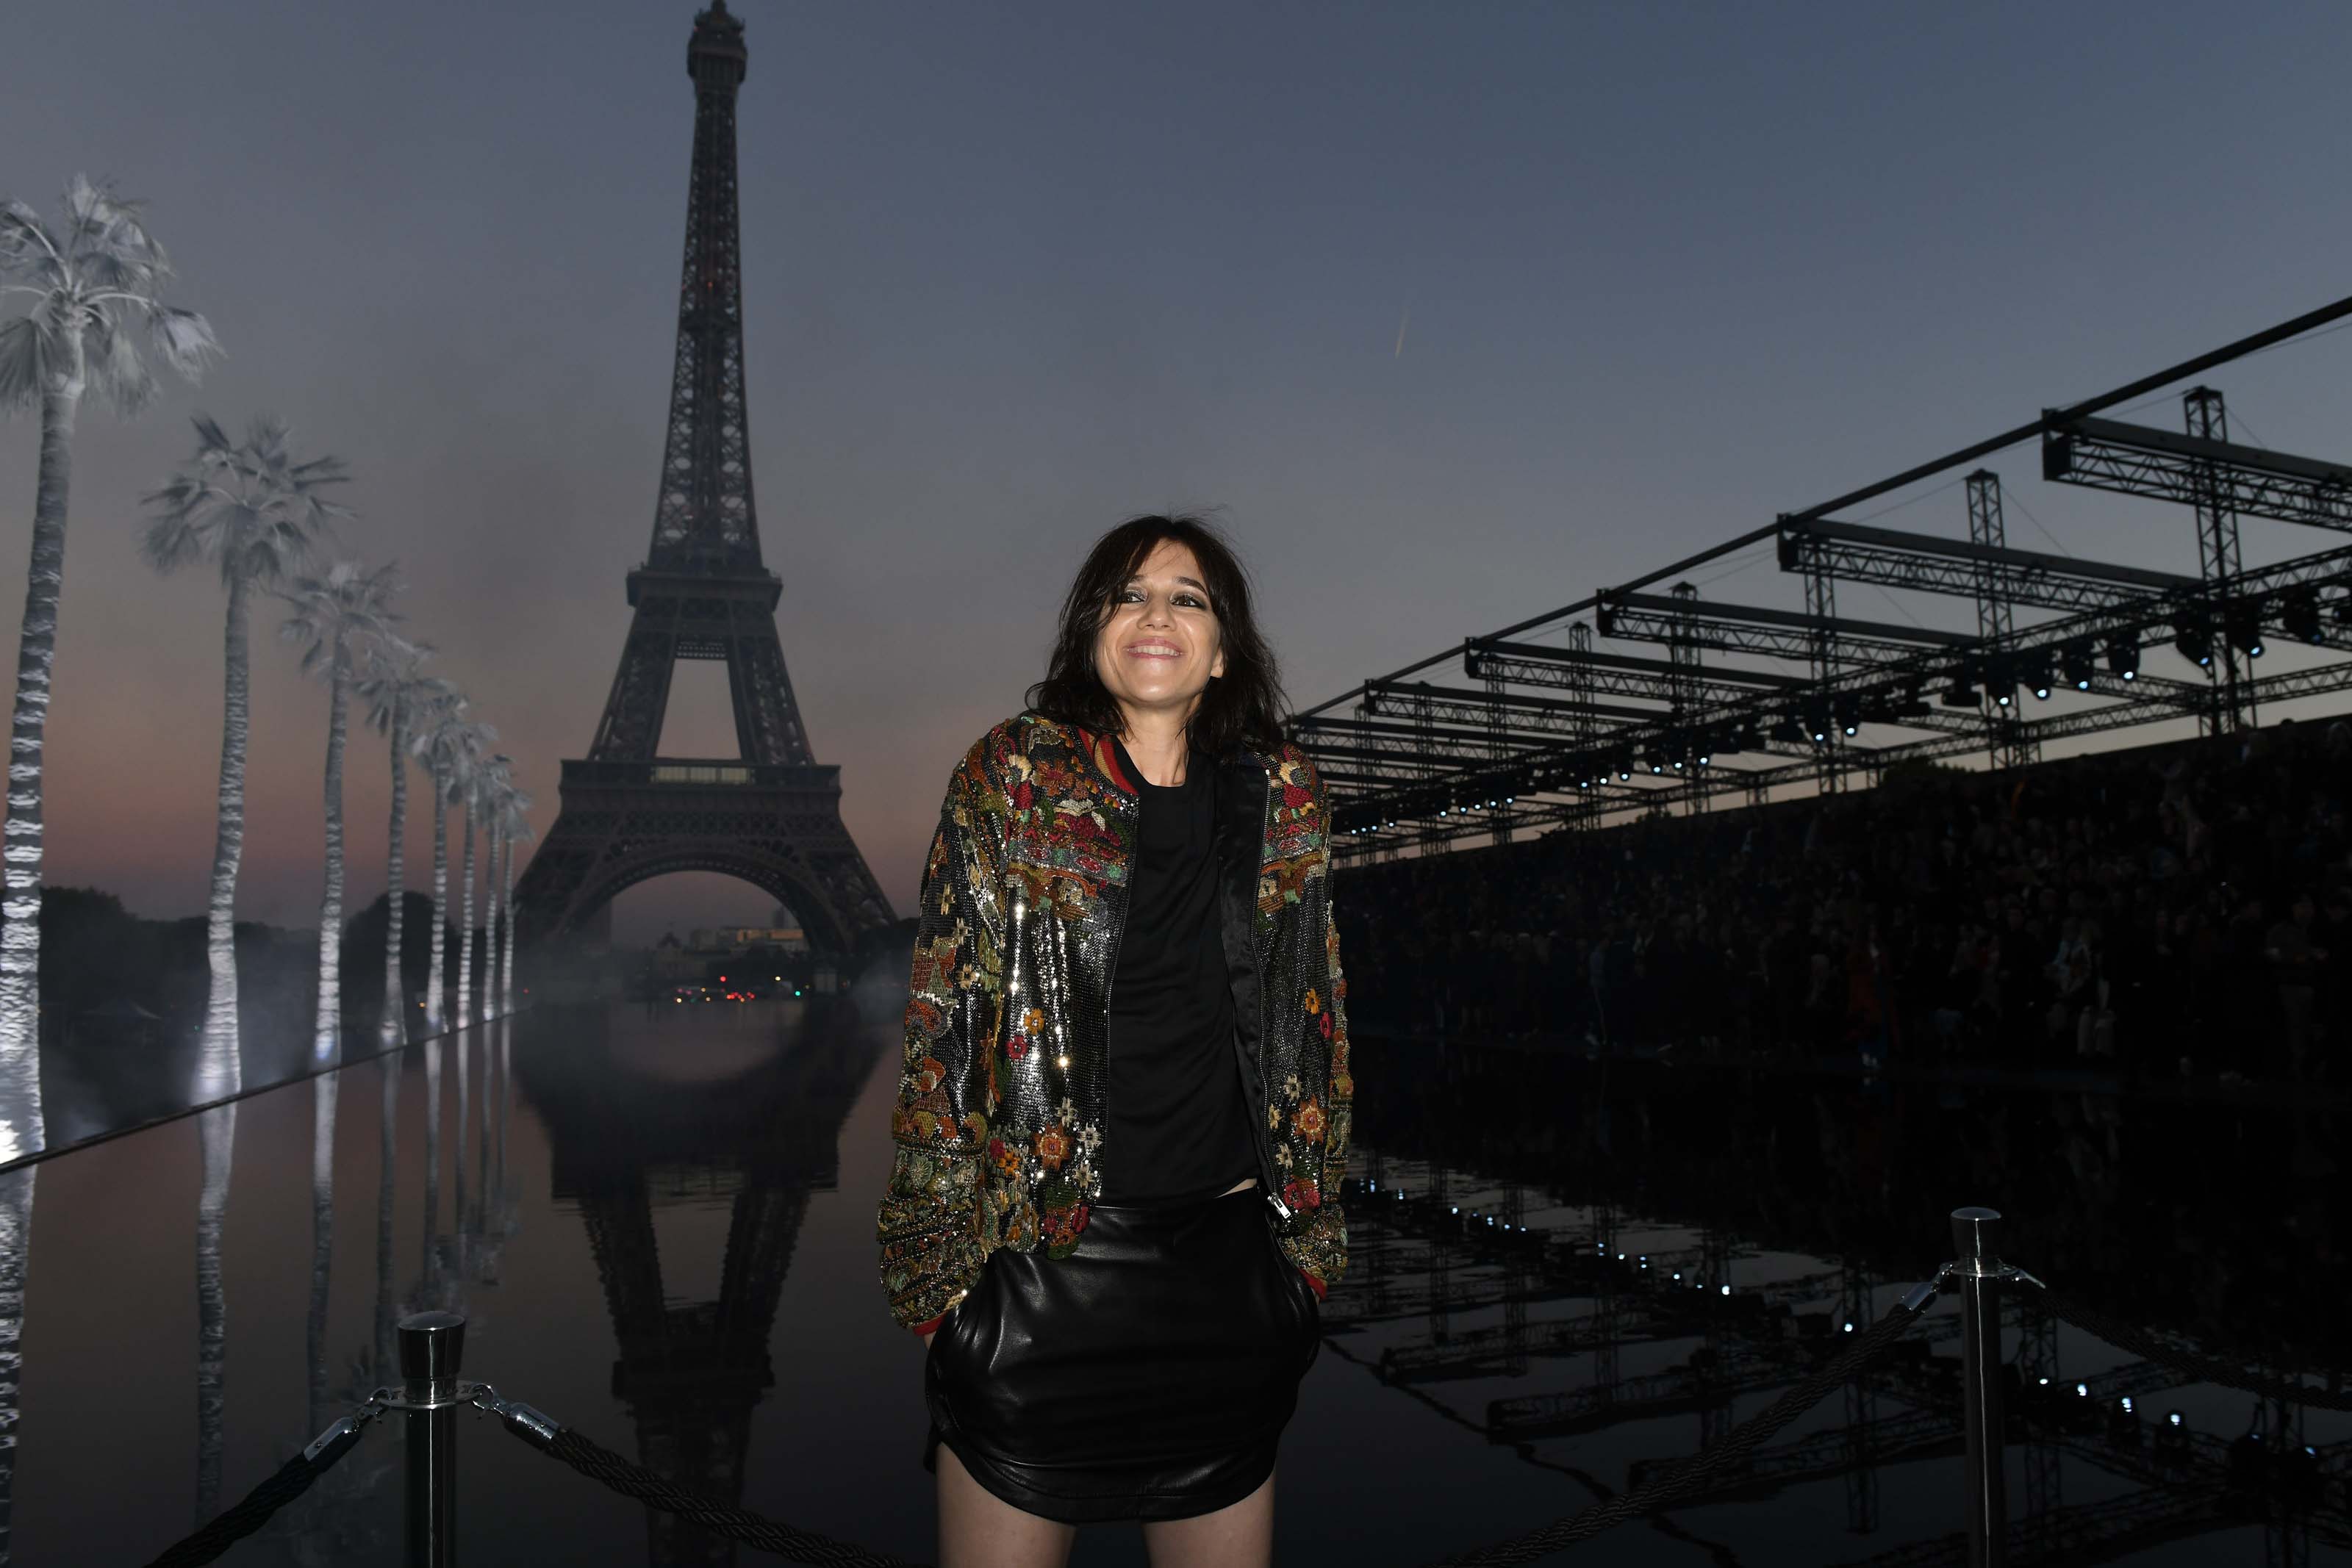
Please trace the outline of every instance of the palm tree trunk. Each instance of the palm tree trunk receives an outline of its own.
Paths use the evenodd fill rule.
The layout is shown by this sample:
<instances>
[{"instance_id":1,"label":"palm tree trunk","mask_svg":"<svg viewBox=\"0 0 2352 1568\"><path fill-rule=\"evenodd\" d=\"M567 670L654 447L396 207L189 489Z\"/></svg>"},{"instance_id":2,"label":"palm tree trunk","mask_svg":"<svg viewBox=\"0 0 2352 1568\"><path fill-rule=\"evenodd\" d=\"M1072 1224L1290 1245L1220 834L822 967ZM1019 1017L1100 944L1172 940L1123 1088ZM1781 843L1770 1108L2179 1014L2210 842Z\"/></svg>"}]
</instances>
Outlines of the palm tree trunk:
<instances>
[{"instance_id":1,"label":"palm tree trunk","mask_svg":"<svg viewBox=\"0 0 2352 1568\"><path fill-rule=\"evenodd\" d=\"M387 874L388 910L385 967L385 986L381 1034L382 1043L387 1048L405 1042L408 1034L403 956L404 885L404 823L406 802L407 728L405 709L395 695L391 727L392 796Z\"/></svg>"},{"instance_id":2,"label":"palm tree trunk","mask_svg":"<svg viewBox=\"0 0 2352 1568\"><path fill-rule=\"evenodd\" d=\"M20 1157L44 1147L39 1068L38 922L43 880L43 769L46 719L50 703L64 561L73 431L84 379L82 332L75 328L62 335L68 368L44 389L35 510L12 722L5 825L0 830L0 1160Z\"/></svg>"},{"instance_id":3,"label":"palm tree trunk","mask_svg":"<svg viewBox=\"0 0 2352 1568\"><path fill-rule=\"evenodd\" d=\"M194 1514L197 1524L208 1523L218 1511L225 1439L225 1369L226 1318L221 1246L223 1224L229 1197L236 1109L233 1103L205 1111L198 1119L203 1169L196 1239L199 1328L197 1364L197 1479Z\"/></svg>"},{"instance_id":4,"label":"palm tree trunk","mask_svg":"<svg viewBox=\"0 0 2352 1568\"><path fill-rule=\"evenodd\" d=\"M504 999L504 1010L510 1013L515 1009L514 977L513 973L517 927L515 908L514 836L510 833L505 846L502 876L505 883L507 916L503 951L500 958L501 973L500 986Z\"/></svg>"},{"instance_id":5,"label":"palm tree trunk","mask_svg":"<svg viewBox=\"0 0 2352 1568\"><path fill-rule=\"evenodd\" d=\"M506 926L511 922L511 910L504 895L504 884L500 871L506 842L506 828L502 821L494 829L485 877L496 915L489 926L484 961L484 991L491 1002L491 1012L502 1016L507 1009L507 1001L499 980L499 956L504 948Z\"/></svg>"},{"instance_id":6,"label":"palm tree trunk","mask_svg":"<svg viewBox=\"0 0 2352 1568\"><path fill-rule=\"evenodd\" d=\"M444 1029L445 985L444 972L447 868L446 792L437 773L434 774L434 801L433 918L426 998L427 1031L437 1035Z\"/></svg>"},{"instance_id":7,"label":"palm tree trunk","mask_svg":"<svg viewBox=\"0 0 2352 1568\"><path fill-rule=\"evenodd\" d=\"M12 1543L10 1526L22 1364L22 1335L37 1167L29 1166L0 1175L0 1564L10 1561Z\"/></svg>"},{"instance_id":8,"label":"palm tree trunk","mask_svg":"<svg viewBox=\"0 0 2352 1568\"><path fill-rule=\"evenodd\" d=\"M199 1104L236 1093L241 1082L237 972L234 945L234 906L244 831L244 786L249 730L249 661L246 603L248 582L240 572L230 577L225 641L225 697L223 744L218 789L216 846L212 873L207 925L207 959L210 971L210 991L194 1100Z\"/></svg>"},{"instance_id":9,"label":"palm tree trunk","mask_svg":"<svg viewBox=\"0 0 2352 1568\"><path fill-rule=\"evenodd\" d=\"M328 1396L329 1358L327 1344L328 1311L333 1243L333 1165L340 1072L326 1072L313 1078L314 1114L311 1182L313 1205L314 1241L307 1327L310 1406L304 1430L317 1431L322 1427Z\"/></svg>"},{"instance_id":10,"label":"palm tree trunk","mask_svg":"<svg viewBox=\"0 0 2352 1568\"><path fill-rule=\"evenodd\" d=\"M463 883L457 994L457 1012L460 1028L473 1023L473 960L475 950L474 925L476 869L476 839L471 800L462 803L463 854Z\"/></svg>"},{"instance_id":11,"label":"palm tree trunk","mask_svg":"<svg viewBox=\"0 0 2352 1568\"><path fill-rule=\"evenodd\" d=\"M344 882L343 774L349 676L347 643L340 632L336 636L329 663L330 717L324 789L326 859L319 943L318 978L312 1064L323 1066L339 1059L341 1010L340 985L340 946Z\"/></svg>"},{"instance_id":12,"label":"palm tree trunk","mask_svg":"<svg viewBox=\"0 0 2352 1568\"><path fill-rule=\"evenodd\" d=\"M486 861L483 876L486 904L480 986L481 1013L485 1019L496 1017L499 1010L496 984L496 956L499 949L499 892L498 873L500 824L494 817L486 830Z\"/></svg>"}]
</instances>

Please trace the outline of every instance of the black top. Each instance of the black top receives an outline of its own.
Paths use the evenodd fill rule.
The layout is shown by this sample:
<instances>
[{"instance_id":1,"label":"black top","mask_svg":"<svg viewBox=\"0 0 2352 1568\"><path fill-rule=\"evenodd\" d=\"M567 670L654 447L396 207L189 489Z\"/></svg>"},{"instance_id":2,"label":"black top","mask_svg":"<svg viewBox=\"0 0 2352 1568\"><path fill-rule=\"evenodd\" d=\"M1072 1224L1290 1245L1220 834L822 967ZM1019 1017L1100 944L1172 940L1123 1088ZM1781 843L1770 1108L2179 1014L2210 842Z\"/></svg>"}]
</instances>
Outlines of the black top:
<instances>
[{"instance_id":1,"label":"black top","mask_svg":"<svg viewBox=\"0 0 2352 1568\"><path fill-rule=\"evenodd\" d=\"M1149 784L1122 745L1114 741L1119 764L1136 784L1139 808L1139 843L1130 873L1129 911L1116 961L1108 1004L1108 1117L1101 1202L1128 1205L1181 1202L1214 1196L1257 1173L1237 1049L1234 1002L1220 925L1214 843L1216 768L1197 751L1188 758L1184 783L1169 788Z\"/></svg>"}]
</instances>

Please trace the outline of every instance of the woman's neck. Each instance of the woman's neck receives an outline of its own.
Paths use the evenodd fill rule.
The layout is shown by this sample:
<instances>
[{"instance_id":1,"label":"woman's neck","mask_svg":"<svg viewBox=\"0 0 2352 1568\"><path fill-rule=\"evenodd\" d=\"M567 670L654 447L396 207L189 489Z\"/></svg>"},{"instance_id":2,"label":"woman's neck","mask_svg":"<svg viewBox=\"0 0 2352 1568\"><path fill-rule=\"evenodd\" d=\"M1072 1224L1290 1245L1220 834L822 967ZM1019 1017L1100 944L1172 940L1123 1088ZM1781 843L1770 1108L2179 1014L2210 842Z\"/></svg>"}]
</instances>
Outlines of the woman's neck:
<instances>
[{"instance_id":1,"label":"woman's neck","mask_svg":"<svg viewBox=\"0 0 2352 1568\"><path fill-rule=\"evenodd\" d=\"M1129 711L1123 713L1126 727L1120 740L1147 783L1166 789L1185 782L1188 755L1187 723L1191 715Z\"/></svg>"}]
</instances>

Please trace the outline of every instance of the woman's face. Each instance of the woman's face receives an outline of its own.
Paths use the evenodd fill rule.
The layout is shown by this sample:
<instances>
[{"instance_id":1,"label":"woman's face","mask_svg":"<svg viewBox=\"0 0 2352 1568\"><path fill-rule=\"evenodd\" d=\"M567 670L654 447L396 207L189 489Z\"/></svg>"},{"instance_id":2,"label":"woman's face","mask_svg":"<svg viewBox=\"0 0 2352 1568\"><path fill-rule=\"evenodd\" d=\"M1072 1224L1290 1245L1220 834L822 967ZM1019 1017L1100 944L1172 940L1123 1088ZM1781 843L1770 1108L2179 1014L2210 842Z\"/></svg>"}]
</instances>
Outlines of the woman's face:
<instances>
[{"instance_id":1,"label":"woman's face","mask_svg":"<svg viewBox=\"0 0 2352 1568\"><path fill-rule=\"evenodd\" d=\"M1125 713L1173 712L1189 718L1211 679L1224 674L1221 627L1193 551L1177 541L1161 540L1115 597L1096 639L1095 664L1098 678Z\"/></svg>"}]
</instances>

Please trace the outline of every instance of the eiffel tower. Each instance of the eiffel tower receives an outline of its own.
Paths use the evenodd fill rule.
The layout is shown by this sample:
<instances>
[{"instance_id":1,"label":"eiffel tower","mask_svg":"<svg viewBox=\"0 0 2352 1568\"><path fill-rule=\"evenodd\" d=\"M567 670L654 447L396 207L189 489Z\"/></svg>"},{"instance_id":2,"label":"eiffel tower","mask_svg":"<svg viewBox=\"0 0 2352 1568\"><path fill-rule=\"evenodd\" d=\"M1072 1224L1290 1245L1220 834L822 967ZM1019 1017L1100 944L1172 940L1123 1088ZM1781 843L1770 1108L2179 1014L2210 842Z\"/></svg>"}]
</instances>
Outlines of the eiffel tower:
<instances>
[{"instance_id":1,"label":"eiffel tower","mask_svg":"<svg viewBox=\"0 0 2352 1568\"><path fill-rule=\"evenodd\" d=\"M615 895L635 883L677 871L718 872L757 885L793 912L817 951L847 957L894 919L888 904L840 818L838 768L815 763L788 677L774 618L782 590L778 576L763 565L754 510L743 375L735 101L748 67L743 22L716 0L696 17L687 64L696 92L696 120L674 375L658 501L646 559L626 578L634 620L588 758L562 763L559 817L517 886L520 929L532 940L593 928ZM676 664L680 659L723 660L727 664L739 753L733 758L667 758L656 755Z\"/></svg>"}]
</instances>

